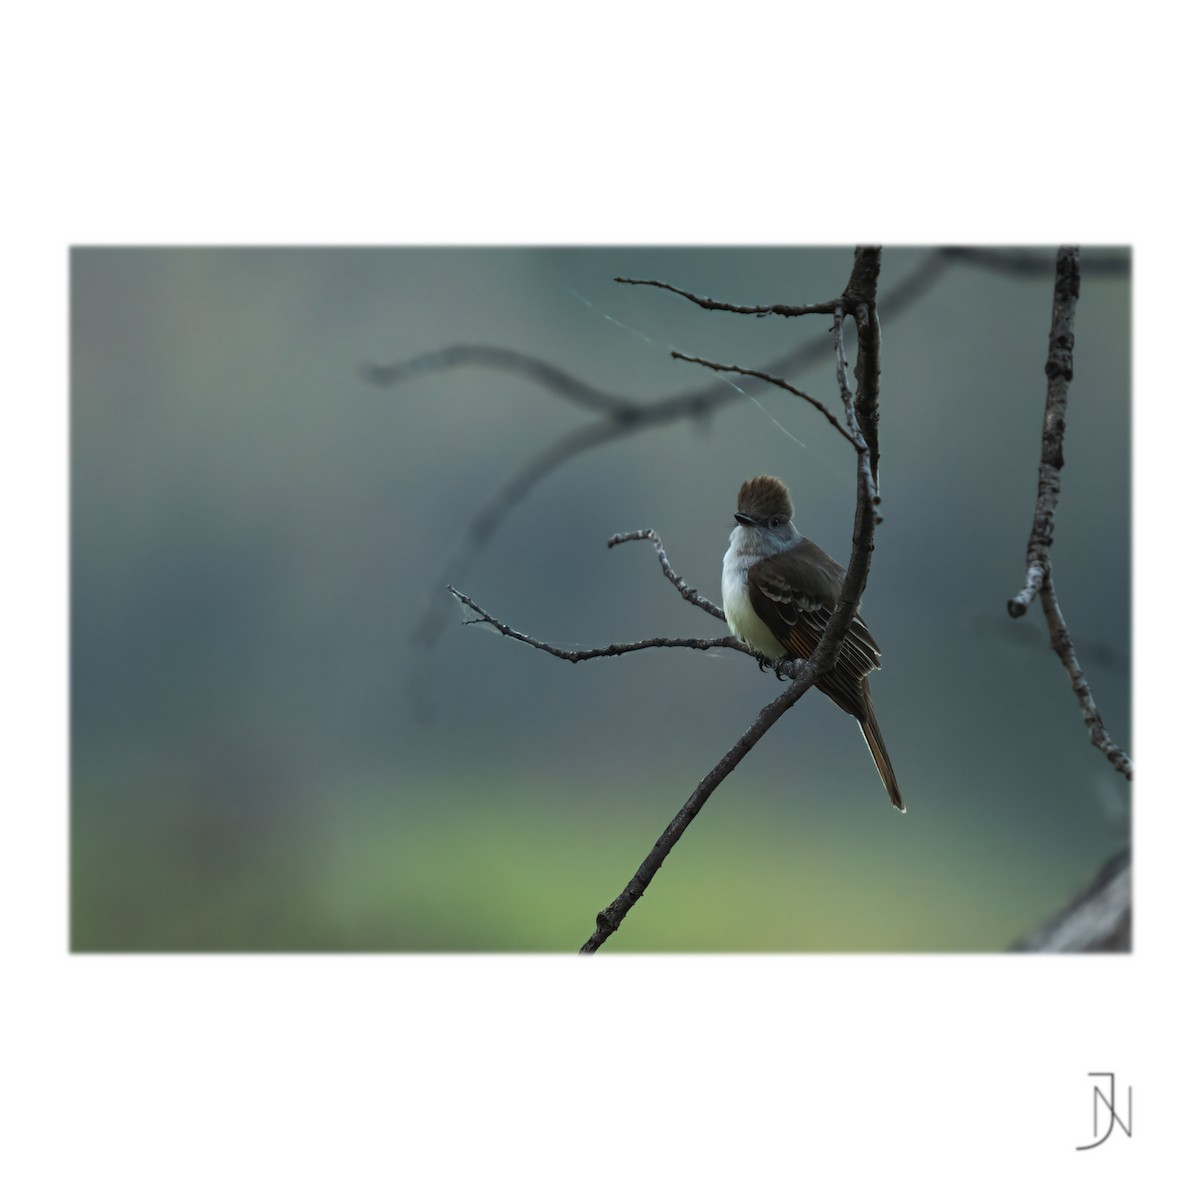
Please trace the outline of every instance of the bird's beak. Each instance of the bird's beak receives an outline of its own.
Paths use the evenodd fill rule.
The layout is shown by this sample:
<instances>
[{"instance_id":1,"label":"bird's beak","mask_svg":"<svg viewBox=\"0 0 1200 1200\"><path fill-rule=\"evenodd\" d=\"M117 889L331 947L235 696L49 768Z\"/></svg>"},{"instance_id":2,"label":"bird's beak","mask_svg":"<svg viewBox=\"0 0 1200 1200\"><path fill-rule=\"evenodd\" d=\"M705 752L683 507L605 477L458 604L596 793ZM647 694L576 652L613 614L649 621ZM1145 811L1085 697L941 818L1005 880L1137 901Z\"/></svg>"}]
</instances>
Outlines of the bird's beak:
<instances>
[{"instance_id":1,"label":"bird's beak","mask_svg":"<svg viewBox=\"0 0 1200 1200\"><path fill-rule=\"evenodd\" d=\"M736 522L743 526L754 526L758 525L758 521L753 517L743 512L737 512L734 514Z\"/></svg>"}]
</instances>

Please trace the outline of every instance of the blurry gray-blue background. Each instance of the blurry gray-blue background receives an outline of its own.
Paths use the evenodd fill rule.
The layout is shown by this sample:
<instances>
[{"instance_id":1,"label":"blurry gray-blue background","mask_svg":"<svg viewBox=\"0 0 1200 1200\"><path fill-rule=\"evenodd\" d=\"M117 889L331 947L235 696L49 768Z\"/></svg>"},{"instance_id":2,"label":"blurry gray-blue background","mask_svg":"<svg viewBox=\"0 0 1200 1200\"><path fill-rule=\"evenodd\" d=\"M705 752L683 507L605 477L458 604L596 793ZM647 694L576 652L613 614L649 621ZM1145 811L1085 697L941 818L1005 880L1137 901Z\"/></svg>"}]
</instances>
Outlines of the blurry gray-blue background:
<instances>
[{"instance_id":1,"label":"blurry gray-blue background","mask_svg":"<svg viewBox=\"0 0 1200 1200\"><path fill-rule=\"evenodd\" d=\"M661 635L721 636L723 627L677 597L647 543L605 549L611 533L653 525L685 579L719 602L720 564L741 479L769 471L791 484L799 529L846 562L854 499L854 455L816 412L778 390L587 452L544 480L510 512L485 550L452 579L443 569L478 508L527 458L590 416L518 378L466 368L385 389L364 382L360 368L467 341L534 353L602 388L647 401L715 380L669 350L759 367L828 329L828 318L766 319L706 312L664 291L617 286L613 276L651 277L736 303L809 303L839 294L851 270L849 249L85 248L72 252L72 945L78 950L575 950L702 776L782 685L740 654L662 650L573 666L459 621L454 600L432 654L414 648L411 631L434 589L451 582L515 628L567 647ZM1048 273L1027 278L954 262L916 303L882 319L882 515L864 609L885 656L872 693L910 813L893 813L856 724L814 691L786 716L715 794L610 945L610 949L1001 950L1064 903L1129 836L1128 788L1091 745L1038 608L1014 623L1004 603L1022 584L1040 449L1053 250L1042 250ZM1128 275L1090 274L1085 252L1054 563L1060 599L1110 732L1125 746L1130 738L1130 287ZM832 355L790 380L837 407ZM881 296L918 265L927 250L884 249Z\"/></svg>"}]
</instances>

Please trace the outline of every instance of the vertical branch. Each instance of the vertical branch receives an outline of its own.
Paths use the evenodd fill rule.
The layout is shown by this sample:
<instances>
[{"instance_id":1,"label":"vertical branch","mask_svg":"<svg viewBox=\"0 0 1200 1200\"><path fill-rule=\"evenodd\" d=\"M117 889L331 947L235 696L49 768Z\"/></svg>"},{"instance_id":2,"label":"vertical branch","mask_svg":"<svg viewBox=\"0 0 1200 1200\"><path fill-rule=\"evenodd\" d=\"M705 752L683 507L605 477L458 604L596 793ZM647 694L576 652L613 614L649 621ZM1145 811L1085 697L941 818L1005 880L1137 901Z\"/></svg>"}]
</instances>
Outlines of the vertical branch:
<instances>
[{"instance_id":1,"label":"vertical branch","mask_svg":"<svg viewBox=\"0 0 1200 1200\"><path fill-rule=\"evenodd\" d=\"M854 372L856 381L855 412L859 426L870 448L870 474L877 487L879 451L878 441L880 358L880 333L875 299L882 252L879 247L860 247L856 252L855 266L846 292L847 309L853 314L856 324L859 350Z\"/></svg>"},{"instance_id":2,"label":"vertical branch","mask_svg":"<svg viewBox=\"0 0 1200 1200\"><path fill-rule=\"evenodd\" d=\"M1058 250L1048 355L1045 370L1048 382L1034 519L1028 544L1026 581L1021 591L1007 602L1009 614L1016 619L1024 615L1035 597L1040 594L1052 646L1067 672L1093 742L1121 774L1132 780L1132 764L1128 755L1109 737L1077 656L1053 585L1050 549L1053 542L1055 512L1061 490L1068 387L1073 375L1074 319L1080 288L1079 247L1065 246Z\"/></svg>"},{"instance_id":3,"label":"vertical branch","mask_svg":"<svg viewBox=\"0 0 1200 1200\"><path fill-rule=\"evenodd\" d=\"M1068 387L1073 375L1074 318L1080 287L1079 247L1065 246L1058 251L1048 355L1045 370L1048 380L1037 496L1033 525L1027 549L1027 576L1023 589L1008 602L1008 612L1015 618L1024 615L1049 574L1049 553L1054 534L1054 518L1061 487Z\"/></svg>"}]
</instances>

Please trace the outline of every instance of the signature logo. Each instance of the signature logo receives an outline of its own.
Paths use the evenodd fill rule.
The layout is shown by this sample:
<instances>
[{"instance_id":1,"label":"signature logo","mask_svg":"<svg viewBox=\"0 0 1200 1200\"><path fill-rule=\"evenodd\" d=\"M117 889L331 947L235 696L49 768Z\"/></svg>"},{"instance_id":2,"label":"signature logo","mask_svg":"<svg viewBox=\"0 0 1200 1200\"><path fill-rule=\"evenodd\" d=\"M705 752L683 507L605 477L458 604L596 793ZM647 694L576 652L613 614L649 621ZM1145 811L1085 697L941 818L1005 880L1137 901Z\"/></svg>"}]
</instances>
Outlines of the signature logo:
<instances>
[{"instance_id":1,"label":"signature logo","mask_svg":"<svg viewBox=\"0 0 1200 1200\"><path fill-rule=\"evenodd\" d=\"M1093 1137L1097 1139L1090 1144L1076 1147L1077 1150L1090 1150L1106 1142L1113 1132L1115 1126L1119 1126L1128 1138L1132 1136L1132 1088L1127 1088L1127 1100L1124 1120L1117 1114L1115 1077L1113 1073L1095 1072L1089 1074L1089 1078L1099 1078L1107 1081L1106 1091L1099 1085L1093 1085L1092 1105L1093 1109ZM1106 1110L1108 1115L1107 1128L1101 1137L1100 1129L1103 1118L1102 1108Z\"/></svg>"}]
</instances>

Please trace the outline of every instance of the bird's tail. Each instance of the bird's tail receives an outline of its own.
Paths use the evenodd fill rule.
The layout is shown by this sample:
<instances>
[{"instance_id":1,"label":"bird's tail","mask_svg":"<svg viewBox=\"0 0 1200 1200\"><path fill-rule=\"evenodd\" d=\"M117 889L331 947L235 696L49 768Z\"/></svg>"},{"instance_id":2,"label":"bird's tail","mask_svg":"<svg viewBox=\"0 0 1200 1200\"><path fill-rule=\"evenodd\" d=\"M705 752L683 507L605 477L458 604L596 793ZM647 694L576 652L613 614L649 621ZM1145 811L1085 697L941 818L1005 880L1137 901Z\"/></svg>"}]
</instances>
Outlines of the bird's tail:
<instances>
[{"instance_id":1,"label":"bird's tail","mask_svg":"<svg viewBox=\"0 0 1200 1200\"><path fill-rule=\"evenodd\" d=\"M906 812L906 807L900 793L894 772L878 724L866 679L863 679L863 715L860 719L860 726L892 804L901 812Z\"/></svg>"}]
</instances>

